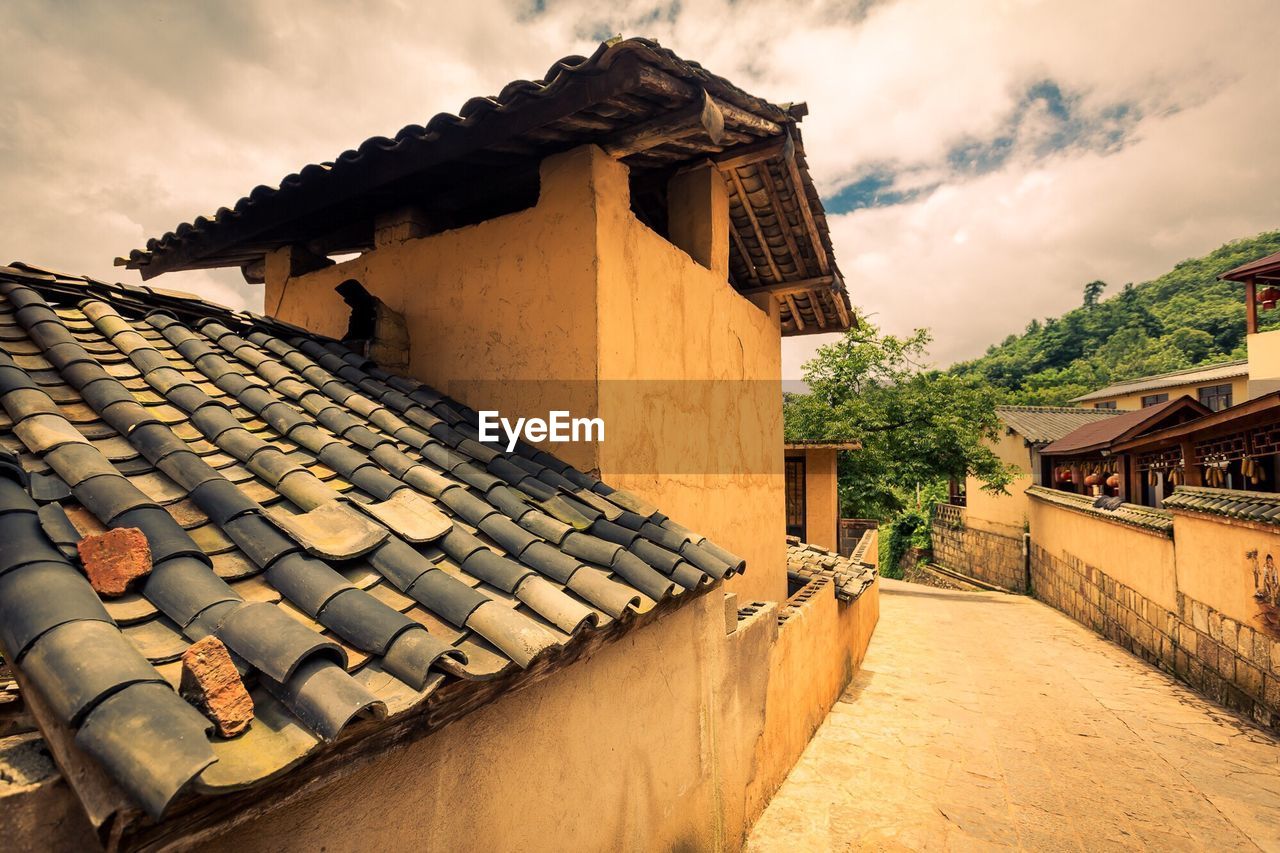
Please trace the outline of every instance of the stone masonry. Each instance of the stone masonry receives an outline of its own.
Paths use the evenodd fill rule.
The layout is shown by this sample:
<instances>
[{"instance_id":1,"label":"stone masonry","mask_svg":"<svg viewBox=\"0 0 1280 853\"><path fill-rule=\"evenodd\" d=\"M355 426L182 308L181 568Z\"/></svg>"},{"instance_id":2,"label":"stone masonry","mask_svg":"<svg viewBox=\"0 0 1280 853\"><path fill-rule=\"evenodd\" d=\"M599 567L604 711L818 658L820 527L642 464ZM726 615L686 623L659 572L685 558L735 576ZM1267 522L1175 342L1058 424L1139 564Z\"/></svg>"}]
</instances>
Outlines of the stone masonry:
<instances>
[{"instance_id":1,"label":"stone masonry","mask_svg":"<svg viewBox=\"0 0 1280 853\"><path fill-rule=\"evenodd\" d=\"M937 513L933 519L931 531L934 561L943 567L1013 592L1027 593L1023 539L975 529L966 526L963 512Z\"/></svg>"},{"instance_id":2,"label":"stone masonry","mask_svg":"<svg viewBox=\"0 0 1280 853\"><path fill-rule=\"evenodd\" d=\"M1169 611L1134 590L1070 554L1054 555L1033 543L1031 558L1032 585L1035 596L1138 656L1169 673L1211 699L1248 716L1261 725L1280 730L1280 643L1180 592L1177 596L1178 612Z\"/></svg>"}]
</instances>

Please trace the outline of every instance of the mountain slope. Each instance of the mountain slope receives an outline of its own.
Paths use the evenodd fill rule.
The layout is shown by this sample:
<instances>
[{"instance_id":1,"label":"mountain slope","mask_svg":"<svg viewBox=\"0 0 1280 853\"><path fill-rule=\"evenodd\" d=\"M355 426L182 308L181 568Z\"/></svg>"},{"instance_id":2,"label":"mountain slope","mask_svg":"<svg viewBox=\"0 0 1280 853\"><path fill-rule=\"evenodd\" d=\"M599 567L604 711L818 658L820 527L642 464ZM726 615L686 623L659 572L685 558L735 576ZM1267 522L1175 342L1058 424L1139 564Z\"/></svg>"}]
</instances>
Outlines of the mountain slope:
<instances>
[{"instance_id":1,"label":"mountain slope","mask_svg":"<svg viewBox=\"0 0 1280 853\"><path fill-rule=\"evenodd\" d=\"M956 375L979 378L1002 391L1005 402L1019 404L1064 404L1070 399L1113 382L1245 357L1245 303L1242 285L1216 280L1219 274L1248 261L1280 251L1280 230L1225 244L1204 257L1183 261L1159 278L1137 285L1128 285L1104 300L1101 281L1085 285L1084 305L1059 317L1032 321L1022 335L1011 335L980 358L955 364L949 371ZM1280 310L1260 314L1262 328L1280 327Z\"/></svg>"}]
</instances>

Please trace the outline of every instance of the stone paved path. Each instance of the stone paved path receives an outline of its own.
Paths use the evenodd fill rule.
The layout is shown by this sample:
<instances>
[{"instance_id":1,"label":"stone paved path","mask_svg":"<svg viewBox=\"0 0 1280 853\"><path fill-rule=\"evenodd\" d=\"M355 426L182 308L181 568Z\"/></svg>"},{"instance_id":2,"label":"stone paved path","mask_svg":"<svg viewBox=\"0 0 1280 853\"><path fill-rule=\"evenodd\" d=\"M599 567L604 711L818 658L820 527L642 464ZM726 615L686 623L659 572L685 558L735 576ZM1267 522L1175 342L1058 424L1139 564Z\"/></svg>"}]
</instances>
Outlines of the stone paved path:
<instances>
[{"instance_id":1,"label":"stone paved path","mask_svg":"<svg viewBox=\"0 0 1280 853\"><path fill-rule=\"evenodd\" d=\"M994 593L953 592L889 581L883 583L881 619L864 665L753 830L747 846L750 851L799 850L1273 850L1280 851L1280 742L1194 693L1052 609L1030 599Z\"/></svg>"}]
</instances>

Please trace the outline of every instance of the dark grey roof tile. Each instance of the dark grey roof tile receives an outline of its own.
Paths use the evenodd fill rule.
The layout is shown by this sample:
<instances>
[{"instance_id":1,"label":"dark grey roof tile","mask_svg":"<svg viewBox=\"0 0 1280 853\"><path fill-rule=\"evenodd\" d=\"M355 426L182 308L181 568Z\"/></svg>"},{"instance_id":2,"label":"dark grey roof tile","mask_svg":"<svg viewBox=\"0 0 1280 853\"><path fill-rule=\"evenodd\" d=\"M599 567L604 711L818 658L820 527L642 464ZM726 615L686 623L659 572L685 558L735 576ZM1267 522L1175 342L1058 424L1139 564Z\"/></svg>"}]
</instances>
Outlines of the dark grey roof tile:
<instances>
[{"instance_id":1,"label":"dark grey roof tile","mask_svg":"<svg viewBox=\"0 0 1280 853\"><path fill-rule=\"evenodd\" d=\"M27 564L0 575L0 646L9 660L20 663L33 642L46 632L68 622L85 620L111 622L111 618L92 588L82 575L66 561L48 561Z\"/></svg>"},{"instance_id":2,"label":"dark grey roof tile","mask_svg":"<svg viewBox=\"0 0 1280 853\"><path fill-rule=\"evenodd\" d=\"M28 564L48 561L57 562L64 559L61 553L47 537L42 527L33 502L28 498L27 503L18 505L22 511L11 511L15 508L5 493L21 486L0 477L0 542L4 543L0 551L0 575Z\"/></svg>"},{"instance_id":3,"label":"dark grey roof tile","mask_svg":"<svg viewBox=\"0 0 1280 853\"><path fill-rule=\"evenodd\" d=\"M386 715L385 703L355 681L341 668L327 661L313 659L303 664L287 682L282 684L268 679L264 685L295 713L305 725L327 740L335 739L346 725L359 716L380 718Z\"/></svg>"},{"instance_id":4,"label":"dark grey roof tile","mask_svg":"<svg viewBox=\"0 0 1280 853\"><path fill-rule=\"evenodd\" d=\"M259 507L246 496L232 483L225 480L211 480L191 490L191 500L215 523L222 526L232 519L245 513L256 511Z\"/></svg>"},{"instance_id":5,"label":"dark grey roof tile","mask_svg":"<svg viewBox=\"0 0 1280 853\"><path fill-rule=\"evenodd\" d=\"M43 697L63 722L78 726L80 718L106 697L126 685L144 682L163 683L163 679L115 626L106 621L80 620L64 623L44 633L31 645L21 663L23 671L38 686Z\"/></svg>"},{"instance_id":6,"label":"dark grey roof tile","mask_svg":"<svg viewBox=\"0 0 1280 853\"><path fill-rule=\"evenodd\" d=\"M318 621L357 649L382 655L400 633L413 627L415 623L396 610L376 599L363 590L350 588L332 597L319 612Z\"/></svg>"},{"instance_id":7,"label":"dark grey roof tile","mask_svg":"<svg viewBox=\"0 0 1280 853\"><path fill-rule=\"evenodd\" d=\"M345 669L347 657L340 647L304 627L284 614L273 604L251 602L240 605L226 617L216 633L229 649L273 680L280 682L287 681L299 666L311 659L320 658Z\"/></svg>"},{"instance_id":8,"label":"dark grey roof tile","mask_svg":"<svg viewBox=\"0 0 1280 853\"><path fill-rule=\"evenodd\" d=\"M153 819L159 820L172 800L203 770L215 761L216 757L206 737L212 727L207 719L184 701L166 684L139 683L126 688L104 700L84 721L75 737L76 745L99 761Z\"/></svg>"},{"instance_id":9,"label":"dark grey roof tile","mask_svg":"<svg viewBox=\"0 0 1280 853\"><path fill-rule=\"evenodd\" d=\"M458 580L441 569L434 568L420 575L403 591L446 621L458 628L463 627L475 609L489 601L488 597Z\"/></svg>"},{"instance_id":10,"label":"dark grey roof tile","mask_svg":"<svg viewBox=\"0 0 1280 853\"><path fill-rule=\"evenodd\" d=\"M163 508L151 505L142 505L123 512L111 521L110 526L124 528L136 528L142 531L148 542L154 564L176 557L188 557L207 563L208 559L204 552L186 531Z\"/></svg>"},{"instance_id":11,"label":"dark grey roof tile","mask_svg":"<svg viewBox=\"0 0 1280 853\"><path fill-rule=\"evenodd\" d=\"M77 544L82 537L71 522L60 503L50 503L40 507L37 514L40 526L47 537L62 553L66 558L74 558L78 553Z\"/></svg>"}]
</instances>

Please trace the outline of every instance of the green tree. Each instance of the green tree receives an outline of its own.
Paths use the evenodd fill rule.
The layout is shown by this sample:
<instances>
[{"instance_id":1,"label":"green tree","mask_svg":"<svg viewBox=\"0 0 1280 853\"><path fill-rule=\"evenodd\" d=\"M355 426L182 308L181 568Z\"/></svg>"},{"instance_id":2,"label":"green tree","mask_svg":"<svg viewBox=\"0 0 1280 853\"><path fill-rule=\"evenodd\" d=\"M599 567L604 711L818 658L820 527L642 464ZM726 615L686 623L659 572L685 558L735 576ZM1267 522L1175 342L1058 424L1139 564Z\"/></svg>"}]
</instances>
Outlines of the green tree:
<instances>
[{"instance_id":1,"label":"green tree","mask_svg":"<svg viewBox=\"0 0 1280 853\"><path fill-rule=\"evenodd\" d=\"M1203 257L1185 260L1157 279L1139 284L1127 284L1111 298L1103 299L1104 284L1098 280L1085 286L1084 305L1061 316L1029 323L1023 332L991 346L982 357L952 366L949 374L982 382L996 389L1003 403L1061 405L1082 394L1112 383L1176 369L1211 364L1244 357L1244 295L1240 284L1218 280L1219 274L1243 263L1280 251L1280 230L1226 244ZM1262 330L1280 328L1280 310L1261 312L1259 319Z\"/></svg>"},{"instance_id":2,"label":"green tree","mask_svg":"<svg viewBox=\"0 0 1280 853\"><path fill-rule=\"evenodd\" d=\"M1092 308L1096 307L1103 292L1105 291L1107 284L1100 280L1094 280L1084 286L1083 297L1083 305L1087 308Z\"/></svg>"},{"instance_id":3,"label":"green tree","mask_svg":"<svg viewBox=\"0 0 1280 853\"><path fill-rule=\"evenodd\" d=\"M922 329L905 338L882 334L866 322L833 343L822 347L803 370L810 394L788 396L784 403L786 436L792 439L857 440L862 449L846 453L841 466L841 501L843 513L886 520L912 502L917 489L945 484L949 477L976 476L990 492L1003 493L1015 471L999 459L984 441L999 437L1000 424L994 410L997 393L980 381L922 368L931 337Z\"/></svg>"}]
</instances>

